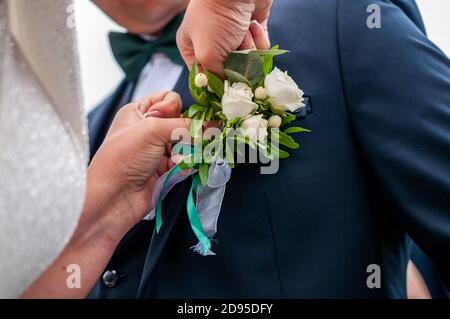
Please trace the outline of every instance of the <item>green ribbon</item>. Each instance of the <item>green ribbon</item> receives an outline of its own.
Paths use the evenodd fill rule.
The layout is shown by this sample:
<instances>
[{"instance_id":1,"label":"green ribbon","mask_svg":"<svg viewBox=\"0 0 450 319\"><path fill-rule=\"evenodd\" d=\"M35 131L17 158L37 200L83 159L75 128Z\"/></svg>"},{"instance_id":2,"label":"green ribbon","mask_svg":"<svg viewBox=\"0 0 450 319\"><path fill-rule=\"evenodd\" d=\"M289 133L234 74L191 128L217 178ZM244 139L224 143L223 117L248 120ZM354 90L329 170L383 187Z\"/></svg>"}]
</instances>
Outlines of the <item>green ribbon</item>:
<instances>
[{"instance_id":1,"label":"green ribbon","mask_svg":"<svg viewBox=\"0 0 450 319\"><path fill-rule=\"evenodd\" d=\"M186 208L191 227L195 235L199 241L201 248L199 252L203 255L207 255L211 247L211 242L209 238L205 235L198 213L195 203L194 198L194 193L198 193L198 188L200 185L200 177L197 172L192 178L192 182L189 194L187 200ZM162 226L162 206L164 190L166 188L169 181L175 174L183 169L177 163L169 172L164 182L157 202L155 216L156 214L156 230L158 234ZM175 152L181 153L182 149L183 148L178 147ZM191 157L194 152L194 148L191 148Z\"/></svg>"},{"instance_id":2,"label":"green ribbon","mask_svg":"<svg viewBox=\"0 0 450 319\"><path fill-rule=\"evenodd\" d=\"M195 191L197 194L197 189L200 183L200 178L199 174L194 175L191 187L187 201L187 212L191 227L200 244L202 249L201 252L202 255L207 255L207 254L211 247L211 242L204 232L198 213L197 209L195 205L194 196Z\"/></svg>"},{"instance_id":3,"label":"green ribbon","mask_svg":"<svg viewBox=\"0 0 450 319\"><path fill-rule=\"evenodd\" d=\"M161 192L158 199L155 215L156 215L156 228L158 234L160 230L162 225L162 206L164 189L165 189L169 181L175 174L181 170L181 168L179 165L175 165L170 171L164 182L162 189L161 187Z\"/></svg>"}]
</instances>

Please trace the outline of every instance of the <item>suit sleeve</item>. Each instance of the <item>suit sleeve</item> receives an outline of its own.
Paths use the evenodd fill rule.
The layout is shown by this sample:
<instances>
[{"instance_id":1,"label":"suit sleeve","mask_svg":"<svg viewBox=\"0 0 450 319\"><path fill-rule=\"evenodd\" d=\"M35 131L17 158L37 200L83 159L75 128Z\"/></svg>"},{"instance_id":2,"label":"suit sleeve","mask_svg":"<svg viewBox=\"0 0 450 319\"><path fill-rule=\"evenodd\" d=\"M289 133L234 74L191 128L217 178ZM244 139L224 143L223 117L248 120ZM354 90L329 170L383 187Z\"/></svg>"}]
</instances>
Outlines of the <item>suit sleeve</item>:
<instances>
[{"instance_id":1,"label":"suit sleeve","mask_svg":"<svg viewBox=\"0 0 450 319\"><path fill-rule=\"evenodd\" d=\"M357 1L341 0L338 9L338 49L340 57L342 80L356 140L378 184L393 205L398 220L414 240L435 261L448 288L450 288L450 62L446 55L429 40L419 26L393 1ZM381 15L381 29L369 29L366 23L368 16L367 7L374 3L379 5Z\"/></svg>"}]
</instances>

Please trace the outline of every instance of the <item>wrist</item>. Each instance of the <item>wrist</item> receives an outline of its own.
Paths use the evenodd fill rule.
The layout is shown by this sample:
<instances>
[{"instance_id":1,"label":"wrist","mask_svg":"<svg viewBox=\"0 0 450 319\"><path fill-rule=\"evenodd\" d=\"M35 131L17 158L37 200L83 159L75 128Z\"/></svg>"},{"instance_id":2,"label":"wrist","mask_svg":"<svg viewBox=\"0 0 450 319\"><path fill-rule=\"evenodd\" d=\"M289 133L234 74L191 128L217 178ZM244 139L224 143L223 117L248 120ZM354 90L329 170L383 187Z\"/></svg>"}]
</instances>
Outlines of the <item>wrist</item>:
<instances>
[{"instance_id":1,"label":"wrist","mask_svg":"<svg viewBox=\"0 0 450 319\"><path fill-rule=\"evenodd\" d=\"M114 183L107 183L105 179L98 176L93 176L93 172L88 170L87 187L84 206L77 230L81 237L90 237L89 240L99 240L106 243L110 242L113 245L117 245L126 233L134 226L135 222L129 218L129 208L127 204L126 196L122 192L114 191L114 189L107 186Z\"/></svg>"},{"instance_id":2,"label":"wrist","mask_svg":"<svg viewBox=\"0 0 450 319\"><path fill-rule=\"evenodd\" d=\"M108 223L106 219L106 214L104 214L100 207L96 205L94 206L90 204L88 200L86 200L80 220L69 245L73 247L82 247L87 244L101 247L103 250L114 251L121 239L119 232L112 232L108 231Z\"/></svg>"}]
</instances>

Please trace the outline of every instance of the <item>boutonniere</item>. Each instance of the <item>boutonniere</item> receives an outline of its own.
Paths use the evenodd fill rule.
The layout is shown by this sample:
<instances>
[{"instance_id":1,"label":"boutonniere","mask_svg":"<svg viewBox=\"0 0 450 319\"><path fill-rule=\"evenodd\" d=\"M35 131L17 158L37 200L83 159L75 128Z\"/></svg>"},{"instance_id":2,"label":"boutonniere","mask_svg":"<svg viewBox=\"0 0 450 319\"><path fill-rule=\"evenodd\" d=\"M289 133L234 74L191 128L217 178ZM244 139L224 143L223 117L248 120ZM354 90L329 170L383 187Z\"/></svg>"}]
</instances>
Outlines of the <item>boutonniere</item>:
<instances>
[{"instance_id":1,"label":"boutonniere","mask_svg":"<svg viewBox=\"0 0 450 319\"><path fill-rule=\"evenodd\" d=\"M225 81L207 70L200 72L197 64L193 64L189 78L189 86L191 94L196 102L184 113L184 117L192 119L189 133L175 132L176 139L183 135L185 139L173 148L173 153L181 155L182 160L168 172L161 177L155 186L153 197L154 210L150 216L156 216L156 229L158 233L163 223L162 202L168 192L178 183L191 178L191 188L186 201L187 212L192 229L198 240L193 249L202 255L212 255L211 242L217 231L217 224L226 185L231 176L232 169L239 163L248 161L249 156L246 151L256 152L261 160L276 161L289 157L288 149L295 150L299 148L299 144L293 139L292 134L310 132L306 128L287 126L297 118L293 113L305 107L303 92L287 72L274 67L274 57L288 52L274 47L269 50L236 51L231 53L224 64ZM211 127L205 128L205 123L215 123Z\"/></svg>"}]
</instances>

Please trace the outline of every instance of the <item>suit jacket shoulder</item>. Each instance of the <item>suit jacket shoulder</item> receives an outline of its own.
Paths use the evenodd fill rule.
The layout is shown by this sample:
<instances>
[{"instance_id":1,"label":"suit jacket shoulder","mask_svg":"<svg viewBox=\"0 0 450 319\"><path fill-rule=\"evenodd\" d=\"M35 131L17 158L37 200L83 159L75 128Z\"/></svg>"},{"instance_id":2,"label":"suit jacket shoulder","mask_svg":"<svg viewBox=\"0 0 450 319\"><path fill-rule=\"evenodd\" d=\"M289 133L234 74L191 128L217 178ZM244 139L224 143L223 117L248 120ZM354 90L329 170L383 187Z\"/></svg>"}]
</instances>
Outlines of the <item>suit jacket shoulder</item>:
<instances>
[{"instance_id":1,"label":"suit jacket shoulder","mask_svg":"<svg viewBox=\"0 0 450 319\"><path fill-rule=\"evenodd\" d=\"M370 168L375 175L378 185L384 188L387 196L395 209L395 216L417 244L436 262L450 287L450 262L448 254L450 250L450 209L446 193L450 195L450 174L448 168L448 159L450 155L450 60L439 48L426 37L418 11L414 15L415 1L356 1L340 0L338 35L341 72L348 110L354 129L355 137ZM381 14L381 28L367 28L365 10L370 3L378 4Z\"/></svg>"}]
</instances>

